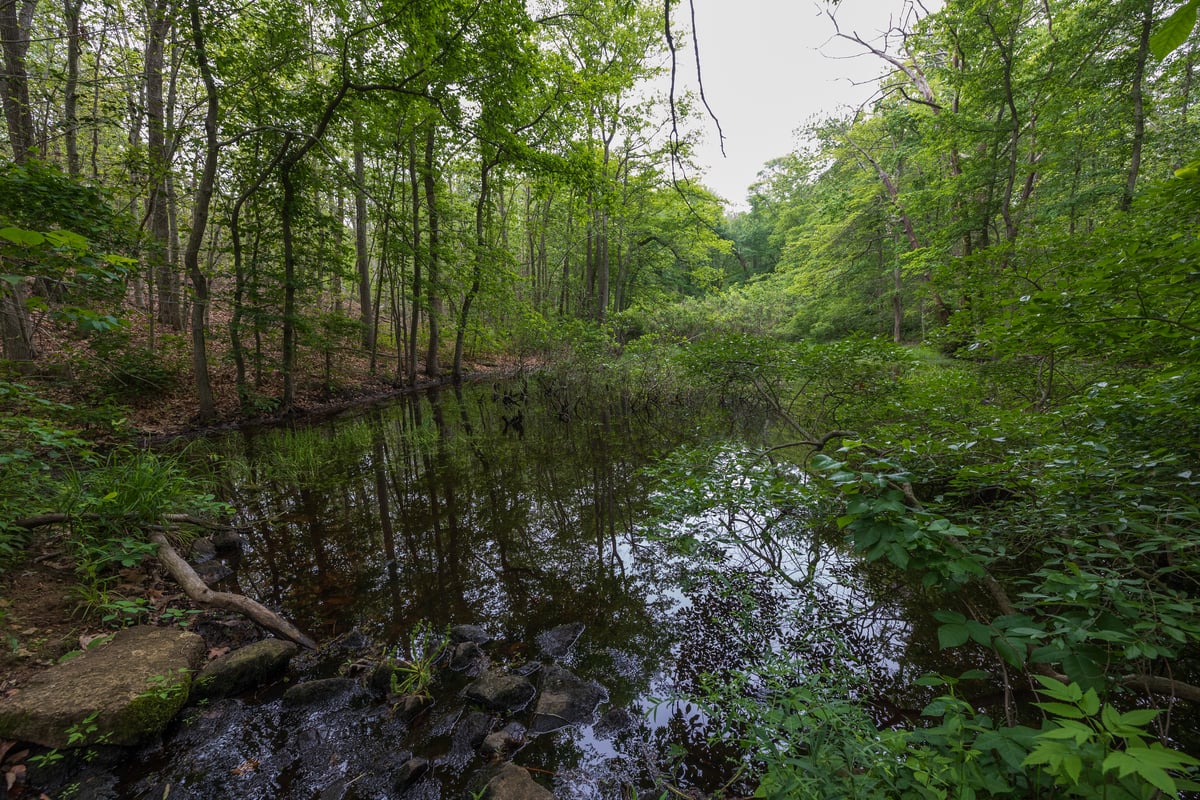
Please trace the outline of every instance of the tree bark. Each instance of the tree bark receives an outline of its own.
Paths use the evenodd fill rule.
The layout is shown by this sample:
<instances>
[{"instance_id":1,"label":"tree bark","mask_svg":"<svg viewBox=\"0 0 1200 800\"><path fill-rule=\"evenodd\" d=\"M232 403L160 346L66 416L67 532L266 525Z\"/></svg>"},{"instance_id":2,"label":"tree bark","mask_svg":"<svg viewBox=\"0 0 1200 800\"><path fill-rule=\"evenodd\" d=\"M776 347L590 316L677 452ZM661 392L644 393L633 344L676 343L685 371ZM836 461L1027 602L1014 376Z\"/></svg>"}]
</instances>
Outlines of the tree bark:
<instances>
[{"instance_id":1,"label":"tree bark","mask_svg":"<svg viewBox=\"0 0 1200 800\"><path fill-rule=\"evenodd\" d=\"M38 356L32 337L32 324L26 304L28 297L28 289L23 281L13 284L0 280L0 336L2 336L3 354L5 359L16 362L33 362Z\"/></svg>"},{"instance_id":2,"label":"tree bark","mask_svg":"<svg viewBox=\"0 0 1200 800\"><path fill-rule=\"evenodd\" d=\"M409 385L416 385L418 336L420 319L422 284L421 242L420 227L420 190L415 139L415 129L409 143L409 172L411 196L413 271L412 290L412 306L407 354L407 377Z\"/></svg>"},{"instance_id":3,"label":"tree bark","mask_svg":"<svg viewBox=\"0 0 1200 800\"><path fill-rule=\"evenodd\" d=\"M30 30L37 0L0 0L0 48L3 52L4 70L0 78L0 87L10 143L17 164L23 164L37 147L28 90L28 77L25 60L30 43Z\"/></svg>"},{"instance_id":4,"label":"tree bark","mask_svg":"<svg viewBox=\"0 0 1200 800\"><path fill-rule=\"evenodd\" d=\"M436 177L434 169L434 151L436 140L436 125L430 121L426 134L424 174L423 176L428 223L428 285L426 289L428 300L428 323L429 337L425 368L425 375L436 378L441 374L439 359L441 299L438 285L439 273L439 216L436 204Z\"/></svg>"},{"instance_id":5,"label":"tree bark","mask_svg":"<svg viewBox=\"0 0 1200 800\"><path fill-rule=\"evenodd\" d=\"M78 88L80 53L80 17L82 0L63 0L64 17L67 27L68 44L66 81L64 89L64 136L68 173L73 177L78 177L81 168L78 147Z\"/></svg>"},{"instance_id":6,"label":"tree bark","mask_svg":"<svg viewBox=\"0 0 1200 800\"><path fill-rule=\"evenodd\" d=\"M144 69L149 177L146 213L149 221L158 298L157 321L177 331L180 327L180 299L175 289L178 279L170 257L170 229L167 174L170 168L170 155L166 135L166 116L163 92L164 53L171 26L171 0L145 0L147 27L144 57Z\"/></svg>"},{"instance_id":7,"label":"tree bark","mask_svg":"<svg viewBox=\"0 0 1200 800\"><path fill-rule=\"evenodd\" d=\"M184 263L193 287L193 299L191 323L192 357L197 396L199 421L204 424L211 422L216 415L208 368L205 333L205 314L209 297L208 282L199 265L199 253L207 226L212 196L214 192L219 154L218 131L218 97L215 83L208 60L199 9L198 0L188 0L188 9L197 63L206 91L205 146L202 172L193 206L191 230L184 255Z\"/></svg>"},{"instance_id":8,"label":"tree bark","mask_svg":"<svg viewBox=\"0 0 1200 800\"><path fill-rule=\"evenodd\" d=\"M1143 88L1149 51L1149 43L1154 17L1155 2L1148 0L1144 6L1138 43L1131 92L1133 102L1134 120L1133 136L1130 162L1126 182L1119 205L1120 211L1127 211L1131 209L1139 174L1146 129L1145 101Z\"/></svg>"},{"instance_id":9,"label":"tree bark","mask_svg":"<svg viewBox=\"0 0 1200 800\"><path fill-rule=\"evenodd\" d=\"M354 145L355 205L355 242L356 264L359 286L360 311L362 330L361 340L364 349L373 353L375 345L375 325L371 292L370 264L367 231L367 204L363 147L361 139L361 123L356 122L356 133Z\"/></svg>"}]
</instances>

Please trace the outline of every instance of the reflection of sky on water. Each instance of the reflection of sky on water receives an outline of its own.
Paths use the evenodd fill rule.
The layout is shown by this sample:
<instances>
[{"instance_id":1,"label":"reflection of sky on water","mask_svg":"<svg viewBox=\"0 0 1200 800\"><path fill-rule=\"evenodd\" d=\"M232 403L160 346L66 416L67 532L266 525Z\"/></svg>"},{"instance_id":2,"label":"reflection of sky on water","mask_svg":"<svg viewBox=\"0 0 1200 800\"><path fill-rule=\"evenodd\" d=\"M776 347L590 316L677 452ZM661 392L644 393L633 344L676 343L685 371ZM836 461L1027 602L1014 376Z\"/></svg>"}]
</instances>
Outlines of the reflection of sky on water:
<instances>
[{"instance_id":1,"label":"reflection of sky on water","mask_svg":"<svg viewBox=\"0 0 1200 800\"><path fill-rule=\"evenodd\" d=\"M479 623L498 639L489 649L494 665L514 667L538 656L534 639L553 626L583 621L588 629L565 664L579 676L604 684L611 700L597 711L626 708L635 720L631 729L614 737L598 735L593 725L567 729L540 737L521 752L520 762L555 774L560 798L619 798L622 786L652 788L651 773L668 769L682 783L709 792L727 778L726 752L706 744L707 720L699 709L671 699L699 688L699 674L752 666L767 653L802 650L808 662L851 657L864 672L895 674L911 631L903 619L903 596L881 597L859 562L811 531L802 506L741 515L724 532L750 538L767 526L785 534L788 548L778 554L781 577L763 570L757 555L717 532L728 517L699 507L668 523L654 517L660 485L642 471L682 446L697 446L698 428L714 440L729 441L739 424L714 410L687 416L612 405L581 406L568 423L531 388L524 405L525 436L517 438L501 426L496 391L486 388L407 399L390 408L296 432L277 431L225 442L227 496L240 510L250 546L237 579L242 587L285 611L324 640L356 627L385 644L394 642L424 618L442 624ZM672 551L661 534L690 534L701 546L690 556ZM731 478L733 497L754 487L728 463L714 469ZM806 503L802 475L794 470L784 477L797 488L788 501ZM668 757L672 745L691 753L677 764Z\"/></svg>"}]
</instances>

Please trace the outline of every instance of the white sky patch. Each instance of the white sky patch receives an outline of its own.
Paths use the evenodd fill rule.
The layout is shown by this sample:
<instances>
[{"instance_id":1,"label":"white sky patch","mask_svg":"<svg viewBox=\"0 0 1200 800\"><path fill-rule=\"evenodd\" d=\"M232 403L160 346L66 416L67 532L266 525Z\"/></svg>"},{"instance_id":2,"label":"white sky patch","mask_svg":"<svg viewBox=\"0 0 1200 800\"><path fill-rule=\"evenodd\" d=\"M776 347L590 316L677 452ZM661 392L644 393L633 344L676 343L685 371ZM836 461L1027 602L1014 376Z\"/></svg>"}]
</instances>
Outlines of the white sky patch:
<instances>
[{"instance_id":1,"label":"white sky patch","mask_svg":"<svg viewBox=\"0 0 1200 800\"><path fill-rule=\"evenodd\" d=\"M808 0L693 0L705 94L725 133L725 158L721 155L716 127L709 119L704 126L706 142L698 150L698 161L706 167L704 183L738 208L746 208L747 190L766 161L790 153L796 145L795 130L809 122L861 104L876 91L875 79L884 72L884 62L850 42L834 39L835 28L826 15L827 3ZM842 0L835 14L844 33L857 32L863 39L876 40L905 7L904 0ZM680 54L679 83L683 87L696 91L695 65L690 41ZM689 8L684 1L675 7L677 40L688 22ZM941 3L927 3L928 10L935 10Z\"/></svg>"}]
</instances>

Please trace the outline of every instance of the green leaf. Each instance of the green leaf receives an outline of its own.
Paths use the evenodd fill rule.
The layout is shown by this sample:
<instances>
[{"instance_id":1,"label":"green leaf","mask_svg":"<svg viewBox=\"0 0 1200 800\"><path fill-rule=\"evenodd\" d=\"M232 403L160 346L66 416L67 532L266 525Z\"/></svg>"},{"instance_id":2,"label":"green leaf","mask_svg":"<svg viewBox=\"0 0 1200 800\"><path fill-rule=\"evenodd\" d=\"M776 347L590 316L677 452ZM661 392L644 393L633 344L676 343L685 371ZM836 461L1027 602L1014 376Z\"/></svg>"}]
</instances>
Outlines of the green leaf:
<instances>
[{"instance_id":1,"label":"green leaf","mask_svg":"<svg viewBox=\"0 0 1200 800\"><path fill-rule=\"evenodd\" d=\"M940 649L947 649L960 646L968 641L970 634L968 627L964 624L947 624L939 626L937 635Z\"/></svg>"},{"instance_id":2,"label":"green leaf","mask_svg":"<svg viewBox=\"0 0 1200 800\"><path fill-rule=\"evenodd\" d=\"M1082 719L1085 715L1076 706L1068 704L1055 702L1037 702L1034 705L1056 716L1071 719Z\"/></svg>"},{"instance_id":3,"label":"green leaf","mask_svg":"<svg viewBox=\"0 0 1200 800\"><path fill-rule=\"evenodd\" d=\"M0 228L0 237L14 243L26 246L38 246L45 242L45 236L37 231L28 230L14 227Z\"/></svg>"},{"instance_id":4,"label":"green leaf","mask_svg":"<svg viewBox=\"0 0 1200 800\"><path fill-rule=\"evenodd\" d=\"M1172 14L1150 38L1150 50L1158 58L1162 59L1185 42L1195 27L1200 0L1190 0Z\"/></svg>"}]
</instances>

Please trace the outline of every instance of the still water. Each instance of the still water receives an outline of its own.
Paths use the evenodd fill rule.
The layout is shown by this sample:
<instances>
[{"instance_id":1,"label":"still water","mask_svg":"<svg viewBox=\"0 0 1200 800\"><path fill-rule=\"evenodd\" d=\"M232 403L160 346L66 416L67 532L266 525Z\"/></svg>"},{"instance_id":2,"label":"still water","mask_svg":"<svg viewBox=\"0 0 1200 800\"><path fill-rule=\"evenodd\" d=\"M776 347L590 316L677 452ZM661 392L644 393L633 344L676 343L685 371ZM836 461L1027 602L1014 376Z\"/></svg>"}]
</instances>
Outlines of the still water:
<instances>
[{"instance_id":1,"label":"still water","mask_svg":"<svg viewBox=\"0 0 1200 800\"><path fill-rule=\"evenodd\" d=\"M522 671L550 661L539 651L538 638L562 626L584 626L573 648L552 660L605 691L591 719L532 739L513 759L559 798L658 797L669 786L681 792L713 792L732 780L739 756L734 736L686 699L702 692L702 676L752 666L768 652L847 660L884 690L930 668L929 633L910 625L907 593L890 575L869 572L819 529L820 511L804 507L803 474L784 473L797 494L751 501L739 492L750 478L738 472L773 436L765 418L745 410L637 403L618 396L581 396L564 386L531 380L436 391L307 427L255 431L208 442L201 448L245 532L245 551L227 583L281 611L320 642L353 640L360 649L311 666L312 677L346 674L355 659L403 645L418 625L478 625L493 638L484 648L491 670ZM433 706L413 720L400 719L386 703L353 694L315 709L286 708L277 688L194 711L123 785L130 796L353 798L381 797L464 798L477 790L482 759L463 727L496 729L512 720L528 725L529 709L484 718L461 697L469 677L442 669L431 687ZM392 776L411 757L428 760L430 771L401 792ZM766 529L788 545L775 554L740 546ZM753 791L750 777L732 790Z\"/></svg>"}]
</instances>

